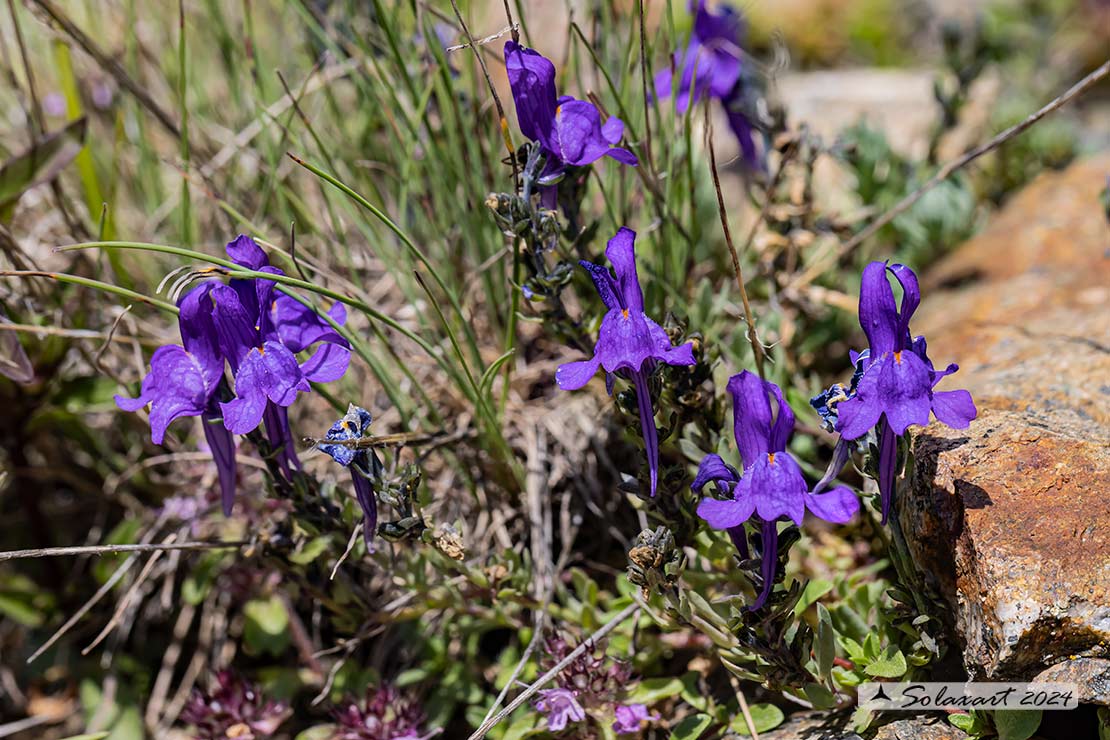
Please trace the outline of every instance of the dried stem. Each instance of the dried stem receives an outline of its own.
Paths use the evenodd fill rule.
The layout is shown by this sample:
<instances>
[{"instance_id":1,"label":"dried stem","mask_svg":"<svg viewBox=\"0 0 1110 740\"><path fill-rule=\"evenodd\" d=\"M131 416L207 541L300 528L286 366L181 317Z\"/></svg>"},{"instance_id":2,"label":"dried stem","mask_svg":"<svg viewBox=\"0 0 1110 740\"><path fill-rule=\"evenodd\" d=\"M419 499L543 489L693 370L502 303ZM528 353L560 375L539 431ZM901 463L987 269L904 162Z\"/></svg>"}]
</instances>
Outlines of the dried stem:
<instances>
[{"instance_id":1,"label":"dried stem","mask_svg":"<svg viewBox=\"0 0 1110 740\"><path fill-rule=\"evenodd\" d=\"M988 141L972 149L941 167L935 175L884 213L839 247L835 254L834 264L915 204L924 194L973 161L1022 133L1046 116L1083 94L1098 82L1110 74L1110 59L1059 96L1017 124L1006 129ZM810 283L824 271L826 260L816 263L788 285L788 289L799 289Z\"/></svg>"},{"instance_id":2,"label":"dried stem","mask_svg":"<svg viewBox=\"0 0 1110 740\"><path fill-rule=\"evenodd\" d=\"M645 120L645 141L644 145L645 157L648 169L654 172L654 165L652 155L652 137L650 119L649 76L649 66L647 56L644 0L639 0L638 6L639 16L640 46L640 62L643 92L643 97Z\"/></svg>"},{"instance_id":3,"label":"dried stem","mask_svg":"<svg viewBox=\"0 0 1110 740\"><path fill-rule=\"evenodd\" d=\"M120 622L132 600L149 576L165 550L161 549L153 553L135 580L120 599L115 610L108 622L92 641L81 652L81 656L86 656L99 644L103 641ZM170 545L176 538L176 533L170 533L161 545Z\"/></svg>"},{"instance_id":4,"label":"dried stem","mask_svg":"<svg viewBox=\"0 0 1110 740\"><path fill-rule=\"evenodd\" d=\"M99 555L129 552L149 552L175 550L235 549L248 545L250 541L216 541L212 542L194 541L193 542L175 543L128 544L112 545L78 546L27 549L0 552L0 562L18 559L83 555Z\"/></svg>"},{"instance_id":5,"label":"dried stem","mask_svg":"<svg viewBox=\"0 0 1110 740\"><path fill-rule=\"evenodd\" d=\"M492 718L485 721L467 740L480 740L497 724L508 716L556 676L566 667L628 618L640 610L641 604L633 602L579 645L562 660L541 676Z\"/></svg>"},{"instance_id":6,"label":"dried stem","mask_svg":"<svg viewBox=\"0 0 1110 740\"><path fill-rule=\"evenodd\" d=\"M500 126L504 143L513 168L513 175L515 186L519 188L520 177L513 144L509 133L508 122L503 105L492 81L480 50L463 18L456 0L451 0L452 7L459 24L466 35L469 45L472 49L480 67L495 104L498 113Z\"/></svg>"},{"instance_id":7,"label":"dried stem","mask_svg":"<svg viewBox=\"0 0 1110 740\"><path fill-rule=\"evenodd\" d=\"M747 335L752 348L757 371L761 378L765 378L764 367L764 349L758 338L754 316L746 289L745 282L738 253L733 242L720 182L713 144L713 128L707 104L706 114L707 138L711 169L722 227L731 258L748 328ZM769 203L771 196L770 191L766 199Z\"/></svg>"}]
</instances>

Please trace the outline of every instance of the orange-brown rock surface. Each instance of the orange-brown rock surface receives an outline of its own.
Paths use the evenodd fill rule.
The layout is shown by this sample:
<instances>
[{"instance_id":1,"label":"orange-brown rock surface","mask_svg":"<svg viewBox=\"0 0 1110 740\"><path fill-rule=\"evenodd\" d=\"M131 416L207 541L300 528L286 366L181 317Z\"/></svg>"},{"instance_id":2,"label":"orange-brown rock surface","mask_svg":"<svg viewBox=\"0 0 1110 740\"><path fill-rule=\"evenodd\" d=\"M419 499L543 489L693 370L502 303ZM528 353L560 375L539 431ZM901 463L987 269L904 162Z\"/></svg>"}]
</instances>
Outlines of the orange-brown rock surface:
<instances>
[{"instance_id":1,"label":"orange-brown rock surface","mask_svg":"<svg viewBox=\"0 0 1110 740\"><path fill-rule=\"evenodd\" d=\"M1081 657L1107 657L1110 640L1110 232L1098 198L1110 172L1110 156L1100 156L1038 179L1007 204L985 231L942 262L927 277L923 292L928 297L914 321L913 332L925 334L938 367L953 360L962 368L940 388L968 388L981 412L968 430L952 430L936 423L915 436L915 471L900 493L899 518L915 560L951 608L955 631L964 645L964 662L972 678L1031 678L1049 666Z\"/></svg>"}]
</instances>

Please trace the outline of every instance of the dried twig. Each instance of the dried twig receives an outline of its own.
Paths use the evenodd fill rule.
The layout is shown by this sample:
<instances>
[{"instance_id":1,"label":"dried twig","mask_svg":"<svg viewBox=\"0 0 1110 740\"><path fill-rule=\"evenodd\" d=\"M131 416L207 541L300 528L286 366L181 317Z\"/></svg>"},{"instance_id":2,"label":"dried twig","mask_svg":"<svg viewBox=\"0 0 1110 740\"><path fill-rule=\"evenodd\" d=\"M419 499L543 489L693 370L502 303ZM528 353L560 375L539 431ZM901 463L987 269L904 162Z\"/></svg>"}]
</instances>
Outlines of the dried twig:
<instances>
[{"instance_id":1,"label":"dried twig","mask_svg":"<svg viewBox=\"0 0 1110 740\"><path fill-rule=\"evenodd\" d=\"M709 151L711 169L717 200L720 218L726 242L730 253L747 325L747 336L752 348L757 371L760 377L764 379L764 349L758 337L755 325L755 319L747 292L738 253L733 242L716 162L713 141L713 128L708 106L706 104L707 147ZM773 194L769 191L767 197L768 203ZM761 212L760 220L764 216Z\"/></svg>"},{"instance_id":2,"label":"dried twig","mask_svg":"<svg viewBox=\"0 0 1110 740\"><path fill-rule=\"evenodd\" d=\"M640 610L641 604L633 602L580 644L562 660L541 676L493 717L486 720L467 740L481 740L494 726L507 717L570 664L628 618Z\"/></svg>"},{"instance_id":3,"label":"dried twig","mask_svg":"<svg viewBox=\"0 0 1110 740\"><path fill-rule=\"evenodd\" d=\"M495 33L471 42L449 46L445 48L445 52L450 53L471 47L472 43L480 46L485 45L491 42L499 39L510 33L516 33L517 29L516 25L510 25Z\"/></svg>"},{"instance_id":4,"label":"dried twig","mask_svg":"<svg viewBox=\"0 0 1110 740\"><path fill-rule=\"evenodd\" d=\"M750 736L755 740L759 740L759 736L745 695L736 676L729 672L728 674L730 682L737 696L741 711L748 729Z\"/></svg>"},{"instance_id":5,"label":"dried twig","mask_svg":"<svg viewBox=\"0 0 1110 740\"><path fill-rule=\"evenodd\" d=\"M104 640L119 623L132 600L144 583L165 550L156 550L150 557L137 577L120 599L115 610L107 623L90 644L81 651L82 656L86 656L99 644ZM170 533L161 544L166 545L172 544L176 537L176 533Z\"/></svg>"},{"instance_id":6,"label":"dried twig","mask_svg":"<svg viewBox=\"0 0 1110 740\"><path fill-rule=\"evenodd\" d=\"M191 550L234 549L249 545L250 541L191 541L193 542L173 543L132 544L59 547L49 548L38 548L0 552L0 562L18 559L80 555L99 555L129 552L139 553L169 550Z\"/></svg>"},{"instance_id":7,"label":"dried twig","mask_svg":"<svg viewBox=\"0 0 1110 740\"><path fill-rule=\"evenodd\" d=\"M33 652L26 662L29 664L38 658L83 618L85 614L111 590L134 564L139 557L135 553L116 569L104 584L49 638L37 649Z\"/></svg>"},{"instance_id":8,"label":"dried twig","mask_svg":"<svg viewBox=\"0 0 1110 740\"><path fill-rule=\"evenodd\" d=\"M648 169L654 172L654 164L652 156L652 136L650 120L651 108L651 103L649 91L649 65L647 56L644 0L639 0L638 4L640 47L640 61L645 119L645 140L644 145L645 157Z\"/></svg>"},{"instance_id":9,"label":"dried twig","mask_svg":"<svg viewBox=\"0 0 1110 740\"><path fill-rule=\"evenodd\" d=\"M1022 133L1046 116L1081 95L1110 74L1110 59L1059 96L1017 124L1006 129L984 143L972 149L941 167L934 176L893 206L838 248L832 261L823 260L814 264L786 287L796 290L810 283L826 269L827 263L834 264L911 207L927 192L973 161Z\"/></svg>"},{"instance_id":10,"label":"dried twig","mask_svg":"<svg viewBox=\"0 0 1110 740\"><path fill-rule=\"evenodd\" d=\"M509 131L508 122L503 105L490 77L485 61L475 40L463 18L456 0L451 0L452 7L458 22L464 32L477 60L491 94L497 110L503 141L513 169L513 177L515 186L519 188L520 179L515 149Z\"/></svg>"}]
</instances>

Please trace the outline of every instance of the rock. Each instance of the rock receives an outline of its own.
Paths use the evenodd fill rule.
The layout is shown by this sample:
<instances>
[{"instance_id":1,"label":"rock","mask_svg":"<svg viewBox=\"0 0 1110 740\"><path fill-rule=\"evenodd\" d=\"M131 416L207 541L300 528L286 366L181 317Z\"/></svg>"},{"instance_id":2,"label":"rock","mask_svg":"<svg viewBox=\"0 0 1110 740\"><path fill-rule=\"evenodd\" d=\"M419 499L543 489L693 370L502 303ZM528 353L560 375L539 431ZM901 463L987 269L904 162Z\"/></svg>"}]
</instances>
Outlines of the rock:
<instances>
[{"instance_id":1,"label":"rock","mask_svg":"<svg viewBox=\"0 0 1110 740\"><path fill-rule=\"evenodd\" d=\"M1104 657L1110 635L1110 234L1098 197L1110 171L1110 156L1102 156L1041 177L1016 196L983 232L940 263L925 279L925 300L913 323L914 331L928 336L931 356L939 367L955 360L962 368L940 388L968 388L979 407L979 416L966 431L933 424L914 437L915 470L899 497L899 517L908 545L923 574L947 603L968 673L974 679L1030 679L1050 667L1075 657Z\"/></svg>"},{"instance_id":2,"label":"rock","mask_svg":"<svg viewBox=\"0 0 1110 740\"><path fill-rule=\"evenodd\" d=\"M1082 689L1078 700L1082 703L1110 705L1110 660L1094 658L1079 658L1054 665L1037 675L1034 680L1038 682L1057 682L1078 684Z\"/></svg>"},{"instance_id":3,"label":"rock","mask_svg":"<svg viewBox=\"0 0 1110 740\"><path fill-rule=\"evenodd\" d=\"M794 714L782 725L766 733L760 733L761 740L796 740L801 737L807 740L861 740L864 736L870 740L965 740L967 736L947 722L942 714L936 712L911 716L892 714L893 720L867 730L862 737L851 729L851 712L845 711L836 713L820 712Z\"/></svg>"},{"instance_id":4,"label":"rock","mask_svg":"<svg viewBox=\"0 0 1110 740\"><path fill-rule=\"evenodd\" d=\"M949 723L941 713L932 713L923 715L917 715L903 719L898 719L880 726L871 740L966 740L967 735Z\"/></svg>"}]
</instances>

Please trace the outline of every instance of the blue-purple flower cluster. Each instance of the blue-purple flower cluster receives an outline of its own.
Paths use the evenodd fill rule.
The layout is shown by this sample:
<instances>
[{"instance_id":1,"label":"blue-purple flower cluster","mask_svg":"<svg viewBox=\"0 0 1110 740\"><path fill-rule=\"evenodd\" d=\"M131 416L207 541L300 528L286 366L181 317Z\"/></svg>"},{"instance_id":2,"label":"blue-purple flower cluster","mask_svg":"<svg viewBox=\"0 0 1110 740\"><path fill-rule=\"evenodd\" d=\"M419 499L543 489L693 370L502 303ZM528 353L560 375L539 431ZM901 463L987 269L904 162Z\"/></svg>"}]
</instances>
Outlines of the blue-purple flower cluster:
<instances>
[{"instance_id":1,"label":"blue-purple flower cluster","mask_svg":"<svg viewBox=\"0 0 1110 740\"><path fill-rule=\"evenodd\" d=\"M179 302L179 326L182 344L159 347L151 358L151 371L144 377L138 398L115 396L119 408L134 412L150 404L151 439L161 445L168 425L178 418L199 416L218 471L224 512L231 513L236 485L235 442L233 436L251 433L264 423L270 445L285 475L301 467L289 426L287 409L300 393L311 391L310 382L325 383L339 379L347 370L350 357L349 343L325 319L295 297L276 291L276 281L260 279L207 280L186 293ZM281 276L283 271L270 265L267 255L252 238L243 234L225 247L230 260L248 270ZM337 303L327 312L333 323L341 326L347 318L343 304ZM302 361L297 355L315 347ZM230 368L232 382L224 375Z\"/></svg>"}]
</instances>

